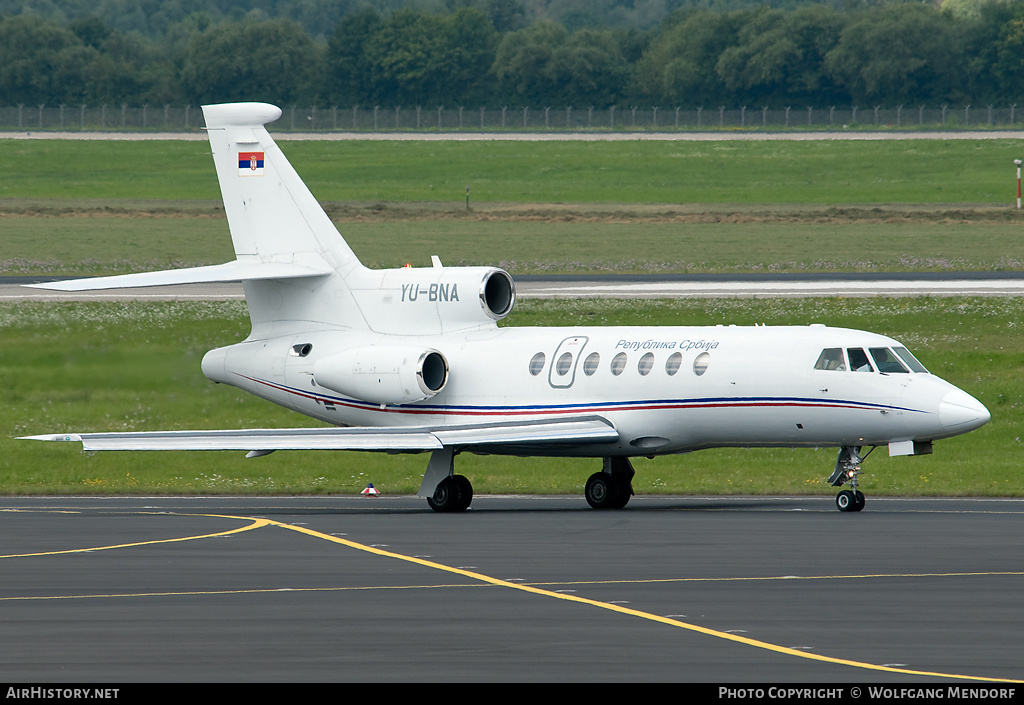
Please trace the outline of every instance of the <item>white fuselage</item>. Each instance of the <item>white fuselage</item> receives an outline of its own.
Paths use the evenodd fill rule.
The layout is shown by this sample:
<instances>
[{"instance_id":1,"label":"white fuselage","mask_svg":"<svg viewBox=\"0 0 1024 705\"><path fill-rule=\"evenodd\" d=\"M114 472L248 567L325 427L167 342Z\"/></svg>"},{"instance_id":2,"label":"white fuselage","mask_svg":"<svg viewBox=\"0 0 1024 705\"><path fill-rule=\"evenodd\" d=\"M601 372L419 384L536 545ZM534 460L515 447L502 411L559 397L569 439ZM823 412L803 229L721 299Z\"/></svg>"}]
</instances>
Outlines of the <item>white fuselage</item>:
<instances>
[{"instance_id":1,"label":"white fuselage","mask_svg":"<svg viewBox=\"0 0 1024 705\"><path fill-rule=\"evenodd\" d=\"M444 388L432 397L410 404L382 404L353 398L317 384L313 370L318 360L349 348L393 344L397 336L353 331L321 331L242 343L209 352L203 363L204 374L216 381L231 384L266 399L331 424L350 426L411 426L489 422L513 422L595 414L610 421L619 432L619 442L557 448L489 447L491 453L591 456L627 455L648 456L724 446L872 446L904 441L930 441L963 433L984 424L990 416L981 404L951 384L927 372L882 373L876 370L815 369L824 349L854 350L891 349L901 345L888 337L862 331L824 327L622 327L482 328L467 332L407 337L409 347L437 349L446 357L451 372Z\"/></svg>"}]
</instances>

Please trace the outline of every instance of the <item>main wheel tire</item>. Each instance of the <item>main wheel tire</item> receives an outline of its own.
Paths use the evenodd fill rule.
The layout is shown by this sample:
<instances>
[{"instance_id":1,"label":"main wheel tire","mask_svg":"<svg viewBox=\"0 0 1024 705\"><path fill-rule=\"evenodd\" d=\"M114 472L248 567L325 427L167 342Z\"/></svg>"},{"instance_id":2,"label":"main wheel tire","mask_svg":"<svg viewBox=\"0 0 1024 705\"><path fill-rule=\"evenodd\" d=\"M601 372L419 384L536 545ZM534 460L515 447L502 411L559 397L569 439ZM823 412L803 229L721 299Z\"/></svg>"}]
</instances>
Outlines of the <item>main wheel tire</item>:
<instances>
[{"instance_id":1,"label":"main wheel tire","mask_svg":"<svg viewBox=\"0 0 1024 705\"><path fill-rule=\"evenodd\" d=\"M466 510L471 504L473 497L473 491L471 483L466 477L459 475L453 475L452 477L458 489L459 494L458 501L453 510L458 512Z\"/></svg>"},{"instance_id":2,"label":"main wheel tire","mask_svg":"<svg viewBox=\"0 0 1024 705\"><path fill-rule=\"evenodd\" d=\"M629 501L633 494L633 489L630 481L622 478L620 478L614 483L616 487L616 500L612 508L620 509L624 508Z\"/></svg>"},{"instance_id":3,"label":"main wheel tire","mask_svg":"<svg viewBox=\"0 0 1024 705\"><path fill-rule=\"evenodd\" d=\"M454 475L445 478L438 484L432 497L427 499L428 505L433 511L444 513L465 511L472 499L472 490L468 480L462 476Z\"/></svg>"},{"instance_id":4,"label":"main wheel tire","mask_svg":"<svg viewBox=\"0 0 1024 705\"><path fill-rule=\"evenodd\" d=\"M597 509L616 508L624 505L617 504L620 500L619 486L608 473L597 472L588 479L585 488L585 498L591 507Z\"/></svg>"}]
</instances>

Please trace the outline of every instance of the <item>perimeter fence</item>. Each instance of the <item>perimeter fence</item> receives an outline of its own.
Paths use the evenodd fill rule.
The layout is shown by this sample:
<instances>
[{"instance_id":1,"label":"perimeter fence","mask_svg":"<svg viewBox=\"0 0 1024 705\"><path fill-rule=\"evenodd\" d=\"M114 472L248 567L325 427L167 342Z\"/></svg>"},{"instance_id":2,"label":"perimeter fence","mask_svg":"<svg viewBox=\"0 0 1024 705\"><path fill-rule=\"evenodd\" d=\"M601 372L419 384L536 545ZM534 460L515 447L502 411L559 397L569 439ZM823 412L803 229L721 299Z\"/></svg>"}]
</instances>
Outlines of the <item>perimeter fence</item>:
<instances>
[{"instance_id":1,"label":"perimeter fence","mask_svg":"<svg viewBox=\"0 0 1024 705\"><path fill-rule=\"evenodd\" d=\"M738 129L802 129L825 130L864 129L1017 129L1024 117L1016 114L1015 105L1007 107L965 105L930 107L924 105L909 107L810 107L777 109L741 107L737 108L645 108L503 107L499 108L395 107L314 107L287 106L275 128L287 131L347 131L370 132L416 131L652 131ZM18 105L0 107L0 130L129 131L192 131L202 129L202 110L197 106Z\"/></svg>"}]
</instances>

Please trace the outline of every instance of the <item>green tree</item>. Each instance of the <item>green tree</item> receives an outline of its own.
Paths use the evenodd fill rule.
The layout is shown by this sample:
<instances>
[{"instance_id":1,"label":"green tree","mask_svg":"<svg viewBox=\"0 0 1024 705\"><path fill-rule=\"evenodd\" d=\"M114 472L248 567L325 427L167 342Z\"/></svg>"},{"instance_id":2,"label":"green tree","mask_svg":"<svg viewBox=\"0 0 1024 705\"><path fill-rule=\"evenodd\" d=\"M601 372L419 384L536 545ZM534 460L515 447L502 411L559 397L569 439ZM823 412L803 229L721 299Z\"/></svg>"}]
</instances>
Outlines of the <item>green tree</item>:
<instances>
[{"instance_id":1,"label":"green tree","mask_svg":"<svg viewBox=\"0 0 1024 705\"><path fill-rule=\"evenodd\" d=\"M838 42L843 23L842 17L825 6L815 5L788 12L764 9L753 15L740 31L737 45L725 48L716 64L716 72L727 89L736 95L740 103L780 108L791 104L833 104L838 101L847 102L848 98L832 82L824 69L824 57Z\"/></svg>"},{"instance_id":2,"label":"green tree","mask_svg":"<svg viewBox=\"0 0 1024 705\"><path fill-rule=\"evenodd\" d=\"M667 28L652 41L648 49L634 67L638 95L652 104L697 107L736 103L736 91L728 89L716 69L720 57L729 48L737 45L739 34L753 13L748 11L739 11L724 13L703 10L672 17L666 22Z\"/></svg>"},{"instance_id":3,"label":"green tree","mask_svg":"<svg viewBox=\"0 0 1024 705\"><path fill-rule=\"evenodd\" d=\"M561 25L548 21L537 21L525 29L505 34L498 47L494 63L494 71L498 81L499 102L531 106L549 106L562 104L562 90L556 74L550 68L560 47L565 44L569 37L568 31Z\"/></svg>"},{"instance_id":4,"label":"green tree","mask_svg":"<svg viewBox=\"0 0 1024 705\"><path fill-rule=\"evenodd\" d=\"M86 84L85 68L94 60L97 50L85 46L74 33L50 21L31 15L0 18L0 104L48 104L77 102L83 99L82 87Z\"/></svg>"},{"instance_id":5,"label":"green tree","mask_svg":"<svg viewBox=\"0 0 1024 705\"><path fill-rule=\"evenodd\" d=\"M375 104L390 105L456 106L481 100L487 91L488 72L494 56L498 33L483 13L474 8L462 8L450 16L404 10L393 13L383 21L363 45L372 83L371 98Z\"/></svg>"},{"instance_id":6,"label":"green tree","mask_svg":"<svg viewBox=\"0 0 1024 705\"><path fill-rule=\"evenodd\" d=\"M855 104L919 104L965 100L966 66L955 20L927 6L915 4L893 4L873 7L861 13L844 28L836 45L825 57L825 70L835 82L846 90Z\"/></svg>"},{"instance_id":7,"label":"green tree","mask_svg":"<svg viewBox=\"0 0 1024 705\"><path fill-rule=\"evenodd\" d=\"M280 104L312 104L321 98L320 87L323 74L324 52L296 23L286 20L272 20L264 22L247 21L217 25L192 37L188 45L182 69L182 80L188 102L202 103L242 101L264 101Z\"/></svg>"},{"instance_id":8,"label":"green tree","mask_svg":"<svg viewBox=\"0 0 1024 705\"><path fill-rule=\"evenodd\" d=\"M334 105L350 106L365 105L376 101L373 77L373 68L367 54L367 46L382 24L381 16L374 9L368 9L341 20L328 40L327 64L330 99Z\"/></svg>"}]
</instances>

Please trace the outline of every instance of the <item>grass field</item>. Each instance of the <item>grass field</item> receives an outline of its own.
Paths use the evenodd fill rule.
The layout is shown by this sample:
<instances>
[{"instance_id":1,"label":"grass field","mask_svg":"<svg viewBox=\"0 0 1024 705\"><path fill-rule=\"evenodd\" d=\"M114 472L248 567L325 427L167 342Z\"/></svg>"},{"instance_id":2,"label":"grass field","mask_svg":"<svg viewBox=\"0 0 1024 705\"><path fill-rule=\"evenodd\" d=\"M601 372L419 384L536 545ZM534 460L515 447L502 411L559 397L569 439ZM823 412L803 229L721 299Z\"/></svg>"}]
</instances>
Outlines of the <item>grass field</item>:
<instances>
[{"instance_id":1,"label":"grass field","mask_svg":"<svg viewBox=\"0 0 1024 705\"><path fill-rule=\"evenodd\" d=\"M1012 204L1015 194L1013 159L1021 156L1018 140L911 140L892 141L720 142L521 142L515 141L363 142L283 142L282 149L320 201L464 204L466 186L470 187L472 204L826 204L831 206L874 204ZM0 199L103 199L219 202L219 193L208 146L205 142L147 141L98 142L47 140L0 140Z\"/></svg>"},{"instance_id":2,"label":"grass field","mask_svg":"<svg viewBox=\"0 0 1024 705\"><path fill-rule=\"evenodd\" d=\"M1021 269L1020 213L1011 207L1016 140L908 142L672 143L287 143L284 148L364 262L375 267L427 262L436 253L447 264L500 264L516 274L541 272L810 271ZM16 442L12 436L68 430L293 426L311 421L203 378L198 363L206 349L240 340L249 330L242 304L21 304L0 305L0 383L3 389L6 438L0 439L0 493L357 492L370 482L390 494L417 489L427 456L339 453L280 453L247 461L242 453L81 453L74 445ZM991 409L994 420L977 432L938 443L933 456L889 459L881 449L866 462L862 485L869 494L1021 495L1022 365L1021 301L1014 299L872 299L519 302L509 325L828 323L890 334L910 346L932 371L971 392ZM0 272L10 274L97 274L215 263L233 258L208 150L204 143L0 141ZM637 492L835 494L824 482L836 459L832 450L722 450L637 462ZM463 457L458 465L480 492L579 492L595 461ZM465 209L465 185L471 185L472 209Z\"/></svg>"},{"instance_id":3,"label":"grass field","mask_svg":"<svg viewBox=\"0 0 1024 705\"><path fill-rule=\"evenodd\" d=\"M436 253L447 264L501 264L514 274L612 272L875 271L1018 269L1023 259L1017 238L1024 216L1012 206L1015 188L1012 158L1021 145L1012 140L911 140L879 142L564 142L288 142L283 147L364 262L373 267L427 262ZM0 141L0 227L3 231L0 274L102 274L217 263L231 258L230 244L208 148L201 142ZM464 203L466 185L471 187L470 209Z\"/></svg>"}]
</instances>

